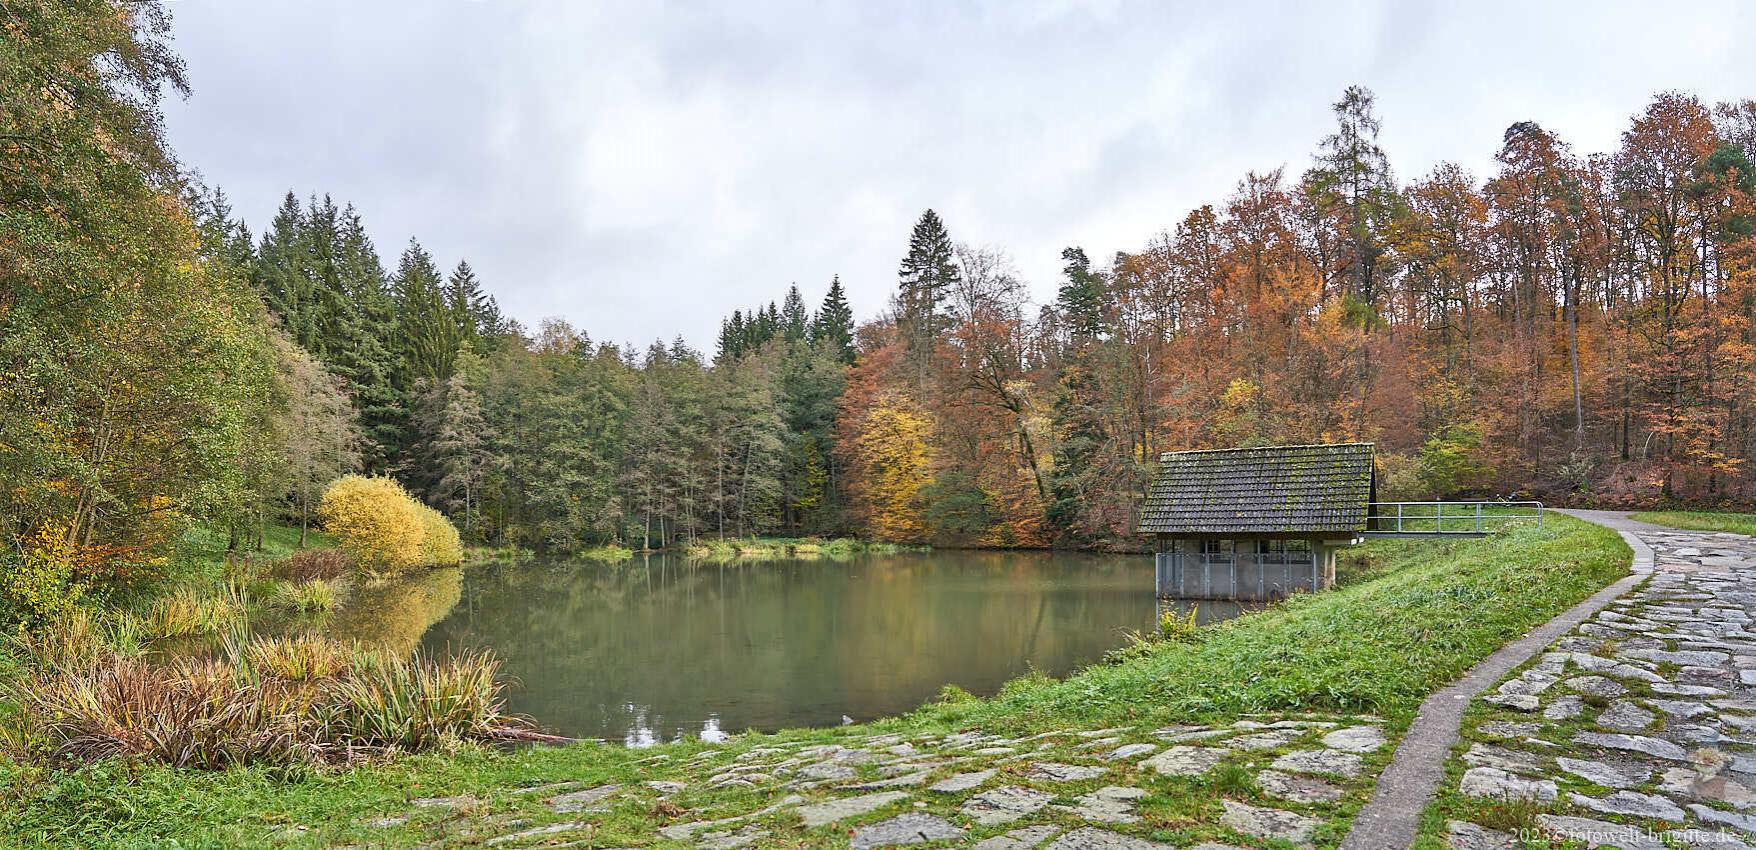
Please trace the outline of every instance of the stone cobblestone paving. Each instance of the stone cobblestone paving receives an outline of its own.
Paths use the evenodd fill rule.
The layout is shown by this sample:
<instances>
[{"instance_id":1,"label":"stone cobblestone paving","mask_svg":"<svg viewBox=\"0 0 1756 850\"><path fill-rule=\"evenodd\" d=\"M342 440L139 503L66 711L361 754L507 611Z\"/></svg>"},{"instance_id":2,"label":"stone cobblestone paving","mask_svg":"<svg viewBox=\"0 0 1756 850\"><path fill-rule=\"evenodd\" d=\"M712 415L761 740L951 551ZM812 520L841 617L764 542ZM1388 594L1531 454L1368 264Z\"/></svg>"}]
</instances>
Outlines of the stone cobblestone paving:
<instances>
[{"instance_id":1,"label":"stone cobblestone paving","mask_svg":"<svg viewBox=\"0 0 1756 850\"><path fill-rule=\"evenodd\" d=\"M944 735L851 735L837 745L716 746L675 764L655 760L652 781L611 785L563 783L470 796L411 801L409 810L382 818L384 827L416 831L424 847L651 847L719 849L777 847L966 847L984 850L1150 850L1164 848L1333 847L1347 830L1348 820L1369 795L1371 777L1389 759L1390 742L1377 717L1302 714L1250 717L1228 724L1057 731L1020 738L973 732ZM652 825L631 835L625 824L639 819ZM618 827L605 826L619 812Z\"/></svg>"},{"instance_id":2,"label":"stone cobblestone paving","mask_svg":"<svg viewBox=\"0 0 1756 850\"><path fill-rule=\"evenodd\" d=\"M1756 540L1742 535L1647 528L1633 532L1655 551L1655 571L1648 581L1616 600L1478 700L1466 717L1462 741L1453 756L1451 791L1474 816L1446 820L1445 841L1459 850L1560 846L1736 850L1756 847Z\"/></svg>"}]
</instances>

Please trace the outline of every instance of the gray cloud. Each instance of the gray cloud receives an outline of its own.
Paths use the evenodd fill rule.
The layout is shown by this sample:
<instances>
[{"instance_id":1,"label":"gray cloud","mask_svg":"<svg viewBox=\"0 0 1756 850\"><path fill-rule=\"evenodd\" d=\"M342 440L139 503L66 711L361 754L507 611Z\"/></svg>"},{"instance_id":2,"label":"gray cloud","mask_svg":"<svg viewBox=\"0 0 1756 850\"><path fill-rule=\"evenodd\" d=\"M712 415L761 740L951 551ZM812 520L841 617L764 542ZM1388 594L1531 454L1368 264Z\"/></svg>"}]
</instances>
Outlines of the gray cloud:
<instances>
[{"instance_id":1,"label":"gray cloud","mask_svg":"<svg viewBox=\"0 0 1756 850\"><path fill-rule=\"evenodd\" d=\"M1195 205L1222 200L1246 170L1303 169L1330 121L1328 105L1351 82L1376 89L1392 164L1406 180L1449 158L1485 175L1505 126L1534 118L1586 152L1611 149L1627 120L1654 91L1681 87L1713 100L1756 96L1756 55L1737 48L1752 16L1735 2L1698 4L1684 17L1642 3L1344 4L1062 2L614 4L511 2L358 3L181 1L171 7L196 93L168 110L172 141L186 162L225 190L259 231L286 190L329 193L359 206L388 264L413 234L446 264L466 256L512 314L527 322L559 314L601 339L642 342L681 333L705 348L721 315L799 285L813 301L839 272L861 317L883 307L910 224L924 207L938 208L957 239L1008 248L1042 300L1052 296L1062 246L1078 243L1094 257L1136 249Z\"/></svg>"}]
</instances>

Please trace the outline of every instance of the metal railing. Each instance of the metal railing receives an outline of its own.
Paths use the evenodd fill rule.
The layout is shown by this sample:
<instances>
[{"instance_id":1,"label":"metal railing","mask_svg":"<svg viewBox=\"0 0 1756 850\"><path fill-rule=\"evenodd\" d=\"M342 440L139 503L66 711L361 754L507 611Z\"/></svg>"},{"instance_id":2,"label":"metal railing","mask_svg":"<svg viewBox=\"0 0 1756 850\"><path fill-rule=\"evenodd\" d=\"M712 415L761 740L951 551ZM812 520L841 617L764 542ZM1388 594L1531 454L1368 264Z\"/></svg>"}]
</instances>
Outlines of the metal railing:
<instances>
[{"instance_id":1,"label":"metal railing","mask_svg":"<svg viewBox=\"0 0 1756 850\"><path fill-rule=\"evenodd\" d=\"M1368 504L1368 522L1366 534L1379 536L1394 535L1417 536L1442 535L1483 535L1515 522L1534 521L1541 527L1544 513L1543 503L1535 501L1475 501L1453 502L1432 501L1428 502L1374 502Z\"/></svg>"}]
</instances>

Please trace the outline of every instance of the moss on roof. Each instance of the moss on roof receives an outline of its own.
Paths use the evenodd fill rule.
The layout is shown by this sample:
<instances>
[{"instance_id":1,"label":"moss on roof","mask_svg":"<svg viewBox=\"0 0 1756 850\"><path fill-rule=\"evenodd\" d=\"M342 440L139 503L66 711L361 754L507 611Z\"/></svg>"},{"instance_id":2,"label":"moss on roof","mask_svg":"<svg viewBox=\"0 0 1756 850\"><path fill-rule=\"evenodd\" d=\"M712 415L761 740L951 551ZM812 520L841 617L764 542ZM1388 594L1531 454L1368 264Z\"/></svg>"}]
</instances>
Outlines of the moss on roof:
<instances>
[{"instance_id":1,"label":"moss on roof","mask_svg":"<svg viewBox=\"0 0 1756 850\"><path fill-rule=\"evenodd\" d=\"M1366 530L1368 504L1374 495L1373 443L1351 443L1172 452L1163 454L1142 511L1139 533L1198 536L1343 536Z\"/></svg>"}]
</instances>

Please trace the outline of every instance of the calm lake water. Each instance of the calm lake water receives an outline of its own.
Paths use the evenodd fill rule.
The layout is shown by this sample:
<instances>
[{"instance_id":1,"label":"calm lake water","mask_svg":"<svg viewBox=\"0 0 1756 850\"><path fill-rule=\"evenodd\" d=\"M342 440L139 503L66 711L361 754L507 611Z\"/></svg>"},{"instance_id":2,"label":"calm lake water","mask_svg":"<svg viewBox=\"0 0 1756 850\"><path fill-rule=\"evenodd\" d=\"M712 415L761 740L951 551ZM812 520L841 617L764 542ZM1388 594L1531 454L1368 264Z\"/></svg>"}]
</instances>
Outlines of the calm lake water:
<instances>
[{"instance_id":1,"label":"calm lake water","mask_svg":"<svg viewBox=\"0 0 1756 850\"><path fill-rule=\"evenodd\" d=\"M412 591L424 601L406 604L402 635L420 627L419 644L431 653L488 646L502 657L515 684L509 695L510 708L563 735L619 740L634 745L745 730L828 725L908 712L934 696L947 682L984 696L1032 668L1060 677L1124 642L1121 629L1148 627L1156 616L1150 556L941 551L835 560L785 560L719 565L665 555L640 558L618 565L583 563L488 566ZM1206 602L1201 619L1236 613ZM447 615L435 609L455 599Z\"/></svg>"}]
</instances>

